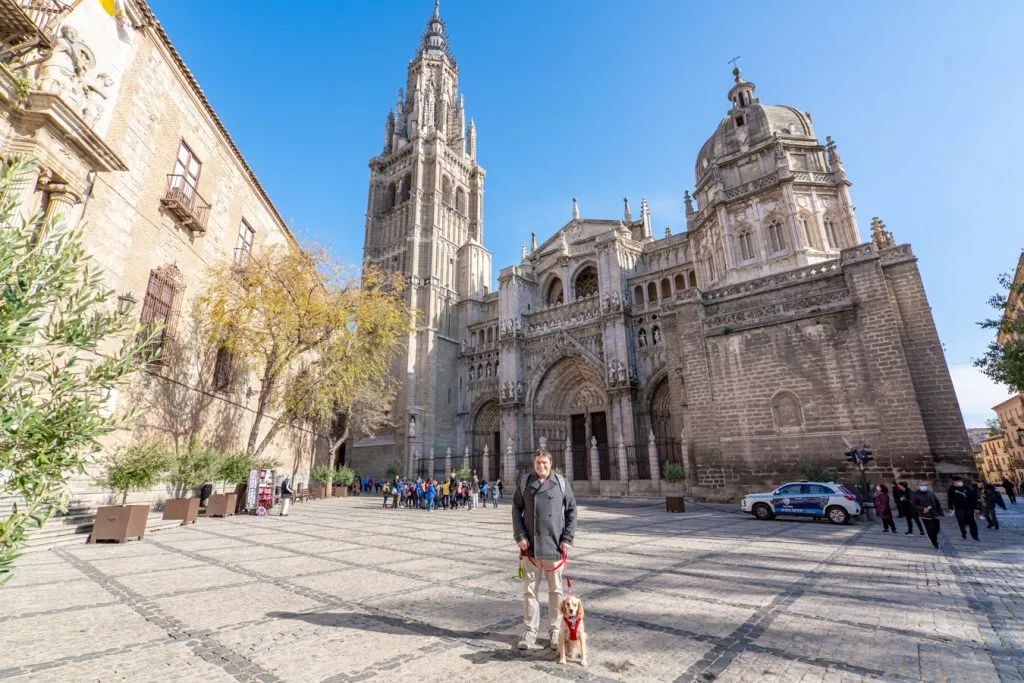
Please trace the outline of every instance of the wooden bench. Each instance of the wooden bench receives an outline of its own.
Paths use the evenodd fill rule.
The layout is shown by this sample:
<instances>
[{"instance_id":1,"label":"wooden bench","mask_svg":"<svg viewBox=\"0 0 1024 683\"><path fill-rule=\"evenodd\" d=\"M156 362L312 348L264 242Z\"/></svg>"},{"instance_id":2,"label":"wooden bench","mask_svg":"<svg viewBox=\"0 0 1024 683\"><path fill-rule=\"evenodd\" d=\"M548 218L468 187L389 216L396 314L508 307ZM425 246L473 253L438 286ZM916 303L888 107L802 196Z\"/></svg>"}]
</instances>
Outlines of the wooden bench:
<instances>
[{"instance_id":1,"label":"wooden bench","mask_svg":"<svg viewBox=\"0 0 1024 683\"><path fill-rule=\"evenodd\" d=\"M301 487L293 492L293 499L297 502L304 502L312 496L311 491L306 487Z\"/></svg>"}]
</instances>

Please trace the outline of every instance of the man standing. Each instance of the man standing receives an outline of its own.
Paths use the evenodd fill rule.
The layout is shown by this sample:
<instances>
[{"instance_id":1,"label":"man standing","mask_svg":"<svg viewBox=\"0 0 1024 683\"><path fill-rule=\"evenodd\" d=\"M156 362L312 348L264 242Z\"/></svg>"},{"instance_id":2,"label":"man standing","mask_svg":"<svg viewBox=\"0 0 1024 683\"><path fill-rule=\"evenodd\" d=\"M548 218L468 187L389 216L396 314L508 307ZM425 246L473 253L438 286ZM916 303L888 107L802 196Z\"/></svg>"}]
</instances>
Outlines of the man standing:
<instances>
[{"instance_id":1,"label":"man standing","mask_svg":"<svg viewBox=\"0 0 1024 683\"><path fill-rule=\"evenodd\" d=\"M979 541L977 525L975 518L975 513L980 510L979 501L976 488L965 486L962 477L956 476L948 492L948 508L954 511L962 538L966 540L968 529L973 540Z\"/></svg>"},{"instance_id":2,"label":"man standing","mask_svg":"<svg viewBox=\"0 0 1024 683\"><path fill-rule=\"evenodd\" d=\"M1015 488L1012 482L1005 476L1003 482L1002 480L1002 485L1006 494L1009 499L1011 504L1016 504Z\"/></svg>"},{"instance_id":3,"label":"man standing","mask_svg":"<svg viewBox=\"0 0 1024 683\"><path fill-rule=\"evenodd\" d=\"M290 477L286 477L282 482L281 486L282 508L279 516L287 516L289 512L291 504L293 493L290 481Z\"/></svg>"},{"instance_id":4,"label":"man standing","mask_svg":"<svg viewBox=\"0 0 1024 683\"><path fill-rule=\"evenodd\" d=\"M520 550L520 561L524 584L524 630L517 648L524 650L535 648L540 622L540 609L538 595L541 579L546 576L548 587L548 612L550 648L557 649L560 624L560 605L563 595L562 582L566 556L574 538L577 516L575 499L567 480L560 475L551 473L552 455L544 448L535 452L534 472L522 476L516 488L513 501L513 520L514 536Z\"/></svg>"},{"instance_id":5,"label":"man standing","mask_svg":"<svg viewBox=\"0 0 1024 683\"><path fill-rule=\"evenodd\" d=\"M940 531L940 520L944 515L937 496L929 490L927 483L922 481L918 486L918 490L911 495L911 503L924 525L928 537L935 549L939 548L937 537Z\"/></svg>"}]
</instances>

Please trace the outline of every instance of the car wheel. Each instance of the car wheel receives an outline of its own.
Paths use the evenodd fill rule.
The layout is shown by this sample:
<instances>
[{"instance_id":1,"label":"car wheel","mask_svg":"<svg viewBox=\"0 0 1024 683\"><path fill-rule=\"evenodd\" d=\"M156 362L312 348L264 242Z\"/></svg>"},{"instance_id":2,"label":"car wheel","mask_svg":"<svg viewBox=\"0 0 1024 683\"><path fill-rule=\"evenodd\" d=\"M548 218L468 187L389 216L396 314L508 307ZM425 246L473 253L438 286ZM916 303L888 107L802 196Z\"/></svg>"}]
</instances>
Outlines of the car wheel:
<instances>
[{"instance_id":1,"label":"car wheel","mask_svg":"<svg viewBox=\"0 0 1024 683\"><path fill-rule=\"evenodd\" d=\"M774 514L769 506L763 503L754 504L752 511L756 518L763 521L770 520L774 517Z\"/></svg>"},{"instance_id":2,"label":"car wheel","mask_svg":"<svg viewBox=\"0 0 1024 683\"><path fill-rule=\"evenodd\" d=\"M844 508L837 506L832 506L827 511L827 515L830 522L834 524L839 524L839 525L848 523L850 516L848 512Z\"/></svg>"}]
</instances>

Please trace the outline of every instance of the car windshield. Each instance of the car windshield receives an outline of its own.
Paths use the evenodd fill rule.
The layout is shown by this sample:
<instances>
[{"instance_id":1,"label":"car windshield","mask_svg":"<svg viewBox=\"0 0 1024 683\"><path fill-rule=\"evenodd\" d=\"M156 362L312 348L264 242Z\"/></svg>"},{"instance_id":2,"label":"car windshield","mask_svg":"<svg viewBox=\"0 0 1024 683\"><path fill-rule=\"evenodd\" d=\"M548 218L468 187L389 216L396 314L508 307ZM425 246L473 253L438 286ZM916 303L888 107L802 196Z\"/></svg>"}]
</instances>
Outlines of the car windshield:
<instances>
[{"instance_id":1,"label":"car windshield","mask_svg":"<svg viewBox=\"0 0 1024 683\"><path fill-rule=\"evenodd\" d=\"M855 495L855 494L843 485L838 485L835 487L839 492L851 495Z\"/></svg>"}]
</instances>

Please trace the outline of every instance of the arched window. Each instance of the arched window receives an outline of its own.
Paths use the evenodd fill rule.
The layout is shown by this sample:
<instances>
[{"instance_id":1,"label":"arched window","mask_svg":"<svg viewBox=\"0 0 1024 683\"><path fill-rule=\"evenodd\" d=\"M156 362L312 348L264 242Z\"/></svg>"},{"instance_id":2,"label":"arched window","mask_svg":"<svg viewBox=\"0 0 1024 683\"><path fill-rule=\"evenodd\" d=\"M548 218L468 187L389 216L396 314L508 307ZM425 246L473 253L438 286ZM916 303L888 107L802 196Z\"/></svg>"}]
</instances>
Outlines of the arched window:
<instances>
[{"instance_id":1,"label":"arched window","mask_svg":"<svg viewBox=\"0 0 1024 683\"><path fill-rule=\"evenodd\" d=\"M548 287L547 293L545 298L546 306L554 306L564 304L564 297L563 284L560 278L555 277L551 281Z\"/></svg>"},{"instance_id":2,"label":"arched window","mask_svg":"<svg viewBox=\"0 0 1024 683\"><path fill-rule=\"evenodd\" d=\"M392 209L395 205L396 201L396 183L390 183L387 187L385 192L384 207L385 211Z\"/></svg>"},{"instance_id":3,"label":"arched window","mask_svg":"<svg viewBox=\"0 0 1024 683\"><path fill-rule=\"evenodd\" d=\"M680 274L675 275L674 282L674 287L677 292L685 289L686 288L684 275L680 273Z\"/></svg>"},{"instance_id":4,"label":"arched window","mask_svg":"<svg viewBox=\"0 0 1024 683\"><path fill-rule=\"evenodd\" d=\"M637 284L634 289L634 304L638 309L642 309L644 305L644 299L643 288Z\"/></svg>"},{"instance_id":5,"label":"arched window","mask_svg":"<svg viewBox=\"0 0 1024 683\"><path fill-rule=\"evenodd\" d=\"M652 305L656 304L658 300L657 287L655 283L652 282L647 285L648 302Z\"/></svg>"},{"instance_id":6,"label":"arched window","mask_svg":"<svg viewBox=\"0 0 1024 683\"><path fill-rule=\"evenodd\" d=\"M741 261L747 261L753 259L755 255L752 232L749 227L744 227L740 229L737 238Z\"/></svg>"},{"instance_id":7,"label":"arched window","mask_svg":"<svg viewBox=\"0 0 1024 683\"><path fill-rule=\"evenodd\" d=\"M775 424L777 429L797 429L803 426L803 418L801 405L799 399L794 393L787 391L781 391L772 398L772 411Z\"/></svg>"},{"instance_id":8,"label":"arched window","mask_svg":"<svg viewBox=\"0 0 1024 683\"><path fill-rule=\"evenodd\" d=\"M412 177L411 173L407 173L401 180L401 188L399 200L401 202L407 202L411 197L411 193Z\"/></svg>"},{"instance_id":9,"label":"arched window","mask_svg":"<svg viewBox=\"0 0 1024 683\"><path fill-rule=\"evenodd\" d=\"M576 277L574 285L576 299L596 295L599 289L598 276L596 268L592 266L586 266Z\"/></svg>"},{"instance_id":10,"label":"arched window","mask_svg":"<svg viewBox=\"0 0 1024 683\"><path fill-rule=\"evenodd\" d=\"M485 344L489 345L493 342L492 329L487 327L485 335Z\"/></svg>"},{"instance_id":11,"label":"arched window","mask_svg":"<svg viewBox=\"0 0 1024 683\"><path fill-rule=\"evenodd\" d=\"M647 333L644 328L640 328L638 332L638 346L642 348L647 346Z\"/></svg>"},{"instance_id":12,"label":"arched window","mask_svg":"<svg viewBox=\"0 0 1024 683\"><path fill-rule=\"evenodd\" d=\"M452 200L452 181L446 176L442 176L442 202L447 205L450 205Z\"/></svg>"},{"instance_id":13,"label":"arched window","mask_svg":"<svg viewBox=\"0 0 1024 683\"><path fill-rule=\"evenodd\" d=\"M690 271L688 277L688 286L692 288L697 288L697 283L696 276L694 271Z\"/></svg>"},{"instance_id":14,"label":"arched window","mask_svg":"<svg viewBox=\"0 0 1024 683\"><path fill-rule=\"evenodd\" d=\"M777 218L773 218L768 221L766 229L767 244L769 252L773 254L785 251L787 247L784 232L783 224Z\"/></svg>"},{"instance_id":15,"label":"arched window","mask_svg":"<svg viewBox=\"0 0 1024 683\"><path fill-rule=\"evenodd\" d=\"M798 218L798 222L800 226L802 236L805 244L815 250L821 250L822 247L819 232L811 216L802 212Z\"/></svg>"},{"instance_id":16,"label":"arched window","mask_svg":"<svg viewBox=\"0 0 1024 683\"><path fill-rule=\"evenodd\" d=\"M830 248L835 249L841 249L842 247L839 241L834 220L831 216L826 216L824 220L824 224L826 236Z\"/></svg>"},{"instance_id":17,"label":"arched window","mask_svg":"<svg viewBox=\"0 0 1024 683\"><path fill-rule=\"evenodd\" d=\"M663 300L671 299L672 294L670 281L666 278L661 281L661 296Z\"/></svg>"},{"instance_id":18,"label":"arched window","mask_svg":"<svg viewBox=\"0 0 1024 683\"><path fill-rule=\"evenodd\" d=\"M464 215L466 214L466 194L462 187L457 187L455 195L455 208L458 213Z\"/></svg>"}]
</instances>

